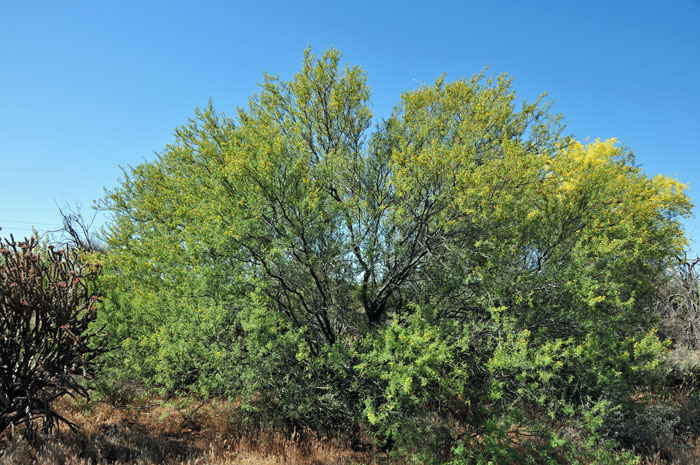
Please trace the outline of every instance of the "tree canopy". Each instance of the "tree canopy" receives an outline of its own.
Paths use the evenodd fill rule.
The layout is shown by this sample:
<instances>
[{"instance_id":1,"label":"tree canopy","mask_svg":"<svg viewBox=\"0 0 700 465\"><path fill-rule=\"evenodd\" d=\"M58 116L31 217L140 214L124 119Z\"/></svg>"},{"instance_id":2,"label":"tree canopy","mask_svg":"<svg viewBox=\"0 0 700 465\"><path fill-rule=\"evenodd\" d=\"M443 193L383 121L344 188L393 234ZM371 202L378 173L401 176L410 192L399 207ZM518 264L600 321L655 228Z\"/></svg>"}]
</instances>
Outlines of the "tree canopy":
<instances>
[{"instance_id":1,"label":"tree canopy","mask_svg":"<svg viewBox=\"0 0 700 465\"><path fill-rule=\"evenodd\" d=\"M319 428L369 431L380 444L437 459L474 460L515 453L536 430L544 443L567 447L546 425L567 421L593 436L605 409L628 403L635 389L652 379L663 344L655 335L652 296L672 258L687 245L678 218L690 214L691 205L682 184L665 176L649 177L635 163L631 151L612 140L582 144L563 134L561 118L541 99L520 103L507 76L480 75L450 82L443 78L404 94L389 118L373 121L366 76L359 67L340 66L340 53L331 49L318 58L306 50L301 71L288 82L266 74L259 93L232 118L216 112L210 104L175 132L175 139L154 160L126 170L119 186L109 192L102 205L112 212L104 277L111 294L100 317L126 350L118 359L120 370L163 389L238 397L253 418Z\"/></svg>"}]
</instances>

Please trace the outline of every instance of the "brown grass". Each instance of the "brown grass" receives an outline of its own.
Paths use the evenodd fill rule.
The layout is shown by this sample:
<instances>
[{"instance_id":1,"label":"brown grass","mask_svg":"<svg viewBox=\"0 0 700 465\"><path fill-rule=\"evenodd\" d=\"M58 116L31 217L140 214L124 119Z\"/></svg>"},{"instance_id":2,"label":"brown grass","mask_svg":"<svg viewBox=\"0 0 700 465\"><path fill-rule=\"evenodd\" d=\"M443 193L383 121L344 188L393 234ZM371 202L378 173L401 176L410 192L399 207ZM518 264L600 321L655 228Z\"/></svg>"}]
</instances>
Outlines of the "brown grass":
<instances>
[{"instance_id":1,"label":"brown grass","mask_svg":"<svg viewBox=\"0 0 700 465\"><path fill-rule=\"evenodd\" d=\"M64 426L49 437L40 437L36 448L30 447L17 433L14 438L9 433L0 438L0 465L94 465L98 464L181 465L345 465L396 465L405 462L379 453L354 449L347 440L323 438L311 432L292 432L286 435L264 429L245 427L231 420L236 410L231 404L219 402L174 404L153 398L136 401L126 407L117 408L103 402L81 403L65 397L57 402L57 411L80 427L76 434ZM687 444L667 444L663 452L642 459L639 465L700 465L700 438L696 438Z\"/></svg>"},{"instance_id":2,"label":"brown grass","mask_svg":"<svg viewBox=\"0 0 700 465\"><path fill-rule=\"evenodd\" d=\"M671 447L664 454L660 451L653 455L645 458L640 463L640 465L700 465L700 438L696 438L688 444Z\"/></svg>"},{"instance_id":3,"label":"brown grass","mask_svg":"<svg viewBox=\"0 0 700 465\"><path fill-rule=\"evenodd\" d=\"M28 464L45 465L133 464L152 465L158 464L217 465L270 465L377 464L379 457L369 453L353 450L347 442L317 436L312 433L293 433L286 437L274 432L257 429L243 433L230 423L231 406L220 403L210 403L177 409L160 401L124 408L115 408L105 403L86 404L80 405L70 399L61 399L57 405L59 412L81 427L77 435L64 426L49 438L41 438L36 448L32 449L18 436L12 439L9 434L0 440L0 465Z\"/></svg>"}]
</instances>

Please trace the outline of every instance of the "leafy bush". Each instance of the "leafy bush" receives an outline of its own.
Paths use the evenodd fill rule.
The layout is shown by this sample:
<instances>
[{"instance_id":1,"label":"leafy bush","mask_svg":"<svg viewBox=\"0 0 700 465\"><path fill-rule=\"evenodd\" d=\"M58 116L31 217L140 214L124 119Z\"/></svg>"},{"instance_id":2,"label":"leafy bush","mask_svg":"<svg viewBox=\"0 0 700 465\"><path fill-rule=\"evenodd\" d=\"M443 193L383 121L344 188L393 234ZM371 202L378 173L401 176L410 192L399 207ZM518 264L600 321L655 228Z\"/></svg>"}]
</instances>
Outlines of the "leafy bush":
<instances>
[{"instance_id":1,"label":"leafy bush","mask_svg":"<svg viewBox=\"0 0 700 465\"><path fill-rule=\"evenodd\" d=\"M691 212L682 184L662 176L648 178L635 163L632 153L612 140L585 145L563 135L560 120L541 99L518 107L509 78L480 76L448 83L444 78L403 95L393 114L370 132L369 90L364 73L357 67L340 68L340 54L332 49L318 59L307 51L301 71L287 82L266 75L261 91L235 119L219 115L209 106L176 132L176 141L155 159L125 172L124 181L105 198L103 206L113 212L105 279L111 292L104 320L127 351L120 367L132 376L165 389L238 397L252 416L316 428L340 427L365 431L382 447L427 460L500 461L517 456L528 441L545 455L573 449L559 430L575 429L592 455L612 450L599 433L606 409L624 408L635 391L660 377L660 354L667 348L654 331L653 297L672 259L686 244L678 218Z\"/></svg>"},{"instance_id":2,"label":"leafy bush","mask_svg":"<svg viewBox=\"0 0 700 465\"><path fill-rule=\"evenodd\" d=\"M81 378L93 373L93 360L104 351L105 344L101 334L90 327L96 316L96 306L99 300L93 283L100 269L98 265L81 263L76 250L57 250L50 246L46 251L40 252L36 238L17 243L11 235L0 248L0 398L0 434L9 427L24 423L24 436L33 441L43 420L43 431L49 431L57 422L70 423L51 408L51 402L64 394L88 395Z\"/></svg>"}]
</instances>

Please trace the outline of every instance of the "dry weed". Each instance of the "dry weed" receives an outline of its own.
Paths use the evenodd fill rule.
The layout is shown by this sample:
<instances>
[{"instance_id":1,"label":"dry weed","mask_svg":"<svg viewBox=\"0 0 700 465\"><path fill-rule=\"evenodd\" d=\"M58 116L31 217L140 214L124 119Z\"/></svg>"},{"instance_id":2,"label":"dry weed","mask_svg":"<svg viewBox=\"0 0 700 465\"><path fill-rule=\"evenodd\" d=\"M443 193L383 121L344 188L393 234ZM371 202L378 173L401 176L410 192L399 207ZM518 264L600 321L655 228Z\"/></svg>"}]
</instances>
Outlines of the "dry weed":
<instances>
[{"instance_id":1,"label":"dry weed","mask_svg":"<svg viewBox=\"0 0 700 465\"><path fill-rule=\"evenodd\" d=\"M1 440L0 465L30 464L39 465L91 465L107 463L118 465L134 464L145 465L166 464L171 465L231 465L235 464L268 465L377 464L369 453L356 451L341 441L315 437L309 433L304 434L294 433L288 438L271 431L234 432L229 422L230 407L211 403L189 408L178 409L158 401L118 409L103 403L87 406L90 411L68 399L61 399L57 406L59 411L80 426L80 433L76 434L63 427L49 438L40 438L36 449L31 448L17 434L13 439L9 434Z\"/></svg>"}]
</instances>

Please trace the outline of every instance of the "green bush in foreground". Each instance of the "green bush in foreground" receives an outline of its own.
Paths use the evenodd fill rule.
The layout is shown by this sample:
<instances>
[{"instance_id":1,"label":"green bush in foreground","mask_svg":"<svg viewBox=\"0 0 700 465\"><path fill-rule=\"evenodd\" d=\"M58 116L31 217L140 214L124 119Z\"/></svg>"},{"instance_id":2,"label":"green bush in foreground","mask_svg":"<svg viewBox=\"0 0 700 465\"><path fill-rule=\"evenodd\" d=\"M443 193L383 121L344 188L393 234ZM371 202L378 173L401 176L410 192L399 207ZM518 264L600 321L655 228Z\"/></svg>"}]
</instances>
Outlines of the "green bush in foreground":
<instances>
[{"instance_id":1,"label":"green bush in foreground","mask_svg":"<svg viewBox=\"0 0 700 465\"><path fill-rule=\"evenodd\" d=\"M691 212L683 185L661 175L650 179L635 164L631 152L613 141L582 144L561 135L560 119L540 100L517 107L510 80L505 77L436 82L403 95L393 114L371 130L370 93L361 69L339 66L340 54L332 49L317 59L307 51L301 71L288 82L266 75L260 92L234 119L215 113L210 106L176 132L176 140L154 160L125 171L123 180L102 203L113 214L108 233L105 286L112 291L102 319L125 349L117 361L122 372L165 390L240 398L249 418L281 425L371 434L380 446L424 460L470 463L512 460L622 460L599 435L606 412L628 408L634 392L655 381L664 344L654 334L653 297L671 260L686 244L678 218Z\"/></svg>"}]
</instances>

